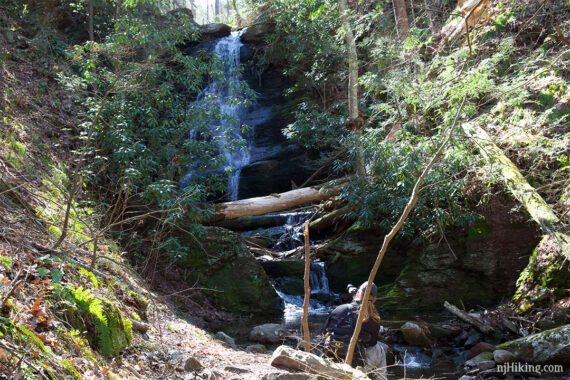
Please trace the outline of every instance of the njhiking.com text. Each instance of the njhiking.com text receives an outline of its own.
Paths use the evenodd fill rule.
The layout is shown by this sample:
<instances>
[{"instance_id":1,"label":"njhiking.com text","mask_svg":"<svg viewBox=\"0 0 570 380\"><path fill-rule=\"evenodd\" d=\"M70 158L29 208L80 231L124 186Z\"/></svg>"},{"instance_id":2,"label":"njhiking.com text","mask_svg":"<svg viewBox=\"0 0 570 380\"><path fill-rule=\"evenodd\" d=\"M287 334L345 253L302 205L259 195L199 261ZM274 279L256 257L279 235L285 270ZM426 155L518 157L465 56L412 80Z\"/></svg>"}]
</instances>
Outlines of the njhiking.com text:
<instances>
[{"instance_id":1,"label":"njhiking.com text","mask_svg":"<svg viewBox=\"0 0 570 380\"><path fill-rule=\"evenodd\" d=\"M510 363L498 364L496 368L496 371L504 375L508 373L533 373L540 374L547 373L554 374L559 373L563 373L564 371L563 365L555 364L533 364L517 362Z\"/></svg>"}]
</instances>

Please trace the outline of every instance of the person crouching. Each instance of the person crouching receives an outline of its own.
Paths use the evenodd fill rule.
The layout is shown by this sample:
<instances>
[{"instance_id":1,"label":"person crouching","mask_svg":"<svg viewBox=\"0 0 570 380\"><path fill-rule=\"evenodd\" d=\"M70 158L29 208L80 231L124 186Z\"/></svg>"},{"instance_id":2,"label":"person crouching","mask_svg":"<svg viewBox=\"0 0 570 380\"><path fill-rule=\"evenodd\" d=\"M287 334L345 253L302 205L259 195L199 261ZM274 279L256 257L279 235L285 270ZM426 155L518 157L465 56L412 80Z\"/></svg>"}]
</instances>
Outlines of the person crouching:
<instances>
[{"instance_id":1,"label":"person crouching","mask_svg":"<svg viewBox=\"0 0 570 380\"><path fill-rule=\"evenodd\" d=\"M366 290L368 282L364 282L357 290L352 302L341 305L333 310L325 323L323 330L325 350L326 355L340 362L344 361L347 353L351 338L355 330L356 323L360 309L363 308L364 317L362 326L357 343L353 363L354 366L362 366L372 369L381 369L380 373L386 366L386 361L385 346L378 339L381 319L375 306L377 294L377 287L373 282L367 305L362 305L362 299Z\"/></svg>"}]
</instances>

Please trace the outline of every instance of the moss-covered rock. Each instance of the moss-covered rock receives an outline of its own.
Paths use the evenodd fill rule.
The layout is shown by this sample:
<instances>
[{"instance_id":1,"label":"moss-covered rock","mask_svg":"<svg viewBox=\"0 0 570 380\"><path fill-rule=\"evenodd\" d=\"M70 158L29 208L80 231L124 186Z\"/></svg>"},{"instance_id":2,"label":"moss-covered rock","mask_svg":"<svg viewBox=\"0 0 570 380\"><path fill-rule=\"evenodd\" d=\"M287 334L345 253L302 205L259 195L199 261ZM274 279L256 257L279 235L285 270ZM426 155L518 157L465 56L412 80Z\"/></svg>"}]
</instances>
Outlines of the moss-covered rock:
<instances>
[{"instance_id":1,"label":"moss-covered rock","mask_svg":"<svg viewBox=\"0 0 570 380\"><path fill-rule=\"evenodd\" d=\"M550 235L545 235L530 257L527 267L521 272L517 282L517 290L513 299L518 307L519 311L524 312L535 306L539 306L559 299L566 294L565 289L570 288L570 264L563 252L564 246L564 240L567 239L568 234L562 234L558 232Z\"/></svg>"},{"instance_id":2,"label":"moss-covered rock","mask_svg":"<svg viewBox=\"0 0 570 380\"><path fill-rule=\"evenodd\" d=\"M543 363L566 364L570 364L570 325L565 325L557 328L548 330L535 334L520 338L516 340L504 343L497 347L511 352L521 361L531 363Z\"/></svg>"},{"instance_id":3,"label":"moss-covered rock","mask_svg":"<svg viewBox=\"0 0 570 380\"><path fill-rule=\"evenodd\" d=\"M212 289L207 295L219 305L232 312L241 313L272 314L281 313L281 301L264 270L249 251L241 236L234 232L220 227L205 227L203 233L195 238L181 237L181 242L190 249L189 254L179 265L189 270L190 274L188 280L193 284L197 281L202 286Z\"/></svg>"}]
</instances>

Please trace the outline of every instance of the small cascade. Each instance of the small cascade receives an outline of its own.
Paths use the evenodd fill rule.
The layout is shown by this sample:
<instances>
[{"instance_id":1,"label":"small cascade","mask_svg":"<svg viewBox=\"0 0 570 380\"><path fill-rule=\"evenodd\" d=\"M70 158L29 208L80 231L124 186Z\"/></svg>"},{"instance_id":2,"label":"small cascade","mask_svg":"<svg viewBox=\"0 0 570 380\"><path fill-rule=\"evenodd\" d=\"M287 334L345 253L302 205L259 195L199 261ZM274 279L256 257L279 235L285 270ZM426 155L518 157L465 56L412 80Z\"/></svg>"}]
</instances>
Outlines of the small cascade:
<instances>
[{"instance_id":1,"label":"small cascade","mask_svg":"<svg viewBox=\"0 0 570 380\"><path fill-rule=\"evenodd\" d=\"M327 295L326 296L331 294L329 287L329 282L325 270L325 262L312 262L310 270L310 280L311 294Z\"/></svg>"},{"instance_id":2,"label":"small cascade","mask_svg":"<svg viewBox=\"0 0 570 380\"><path fill-rule=\"evenodd\" d=\"M275 243L271 248L275 251L281 252L293 249L302 246L304 243L304 222L313 216L316 211L313 210L293 212L269 214L265 217L272 218L284 224L265 228L261 228L241 233L241 235L245 237L260 236L276 240Z\"/></svg>"},{"instance_id":3,"label":"small cascade","mask_svg":"<svg viewBox=\"0 0 570 380\"><path fill-rule=\"evenodd\" d=\"M218 59L223 76L212 78L209 84L199 95L193 106L207 115L209 133L217 145L220 155L220 161L216 171L222 171L228 174L228 195L231 201L238 198L240 170L250 162L250 144L242 134L242 122L244 118L244 104L247 100L247 93L251 91L242 80L240 68L240 50L243 45L240 41L240 32L233 32L230 36L219 39L214 48L214 54ZM195 168L191 168L190 172L181 181L183 185L188 184L191 178L197 174ZM189 137L196 140L201 138L201 133L199 129L195 129L189 132Z\"/></svg>"},{"instance_id":4,"label":"small cascade","mask_svg":"<svg viewBox=\"0 0 570 380\"><path fill-rule=\"evenodd\" d=\"M309 317L314 322L323 322L329 314L333 307L331 301L337 300L340 296L330 291L328 279L326 275L325 266L323 262L312 262L311 267L310 278L311 298L309 304ZM294 327L299 325L303 310L304 295L293 295L287 294L276 288L277 293L282 299L284 303L284 320L286 325Z\"/></svg>"}]
</instances>

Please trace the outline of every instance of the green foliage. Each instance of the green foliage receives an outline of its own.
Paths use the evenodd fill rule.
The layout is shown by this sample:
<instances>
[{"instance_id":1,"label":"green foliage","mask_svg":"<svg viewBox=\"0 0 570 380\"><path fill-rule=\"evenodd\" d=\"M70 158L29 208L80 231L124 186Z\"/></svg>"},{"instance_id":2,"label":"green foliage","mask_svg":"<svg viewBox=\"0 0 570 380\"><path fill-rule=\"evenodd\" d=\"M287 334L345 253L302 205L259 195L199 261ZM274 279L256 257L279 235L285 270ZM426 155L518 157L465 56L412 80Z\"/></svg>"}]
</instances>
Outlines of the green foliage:
<instances>
[{"instance_id":1,"label":"green foliage","mask_svg":"<svg viewBox=\"0 0 570 380\"><path fill-rule=\"evenodd\" d=\"M0 267L2 267L7 271L11 270L12 264L12 258L9 256L0 256Z\"/></svg>"},{"instance_id":2,"label":"green foliage","mask_svg":"<svg viewBox=\"0 0 570 380\"><path fill-rule=\"evenodd\" d=\"M79 272L84 276L88 277L95 288L98 288L99 286L98 280L95 274L92 272L84 268L79 268Z\"/></svg>"},{"instance_id":3,"label":"green foliage","mask_svg":"<svg viewBox=\"0 0 570 380\"><path fill-rule=\"evenodd\" d=\"M81 286L76 288L62 288L62 294L71 304L72 308L68 311L74 315L73 309L85 316L83 317L72 316L72 324L74 321L78 328L85 327L94 335L90 341L99 351L105 355L112 356L117 355L125 349L132 339L132 325L113 304L108 301L103 300L94 296L89 289L85 289Z\"/></svg>"},{"instance_id":4,"label":"green foliage","mask_svg":"<svg viewBox=\"0 0 570 380\"><path fill-rule=\"evenodd\" d=\"M368 176L356 179L342 191L341 197L354 205L359 224L365 227L378 226L386 230L395 224L408 201L414 184L421 171L437 147L437 137L429 138L407 133L400 135L400 140L395 143L385 141L383 134L378 131L369 131L363 138L364 152ZM458 141L454 141L453 146L446 151L443 162L435 167L426 178L418 203L401 232L404 238L420 237L428 239L440 234L448 227L470 222L474 217L463 202L464 173L470 162L471 152Z\"/></svg>"},{"instance_id":5,"label":"green foliage","mask_svg":"<svg viewBox=\"0 0 570 380\"><path fill-rule=\"evenodd\" d=\"M301 102L295 113L295 121L284 129L283 133L289 139L296 142L309 149L322 150L329 150L334 148L338 148L338 142L347 136L347 131L344 125L345 118L339 111L335 114L327 113L319 111L313 104L306 102Z\"/></svg>"},{"instance_id":6,"label":"green foliage","mask_svg":"<svg viewBox=\"0 0 570 380\"><path fill-rule=\"evenodd\" d=\"M339 43L342 39L338 6L337 2L333 0L276 0L266 4L269 13L273 15L276 27L275 31L270 37L268 42L272 49L272 53L280 56L288 62L285 74L294 80L294 86L288 91L299 100L311 99L315 92L320 92L321 98L327 96L321 91L326 91L327 87L335 86L344 79L346 63L344 44ZM326 102L325 98L320 101Z\"/></svg>"},{"instance_id":7,"label":"green foliage","mask_svg":"<svg viewBox=\"0 0 570 380\"><path fill-rule=\"evenodd\" d=\"M205 121L203 115L187 106L202 88L205 76L215 72L215 63L206 55L186 56L179 48L198 37L198 29L185 14L162 15L150 10L142 15L131 9L129 4L122 17L114 21L114 31L101 43L89 42L73 50L73 71L59 78L62 85L80 94L86 111L83 115L82 132L83 148L76 152L80 158L91 162L84 174L91 185L103 185L112 192L123 192L127 194L139 194L144 202L168 208L179 194L177 182L194 161L210 162L217 154L212 141L196 141L188 138L188 133ZM189 203L201 200L210 191L215 192L221 188L221 182L216 182L217 188L204 190L201 185L195 184L183 192L181 202ZM154 2L145 2L147 6Z\"/></svg>"},{"instance_id":8,"label":"green foliage","mask_svg":"<svg viewBox=\"0 0 570 380\"><path fill-rule=\"evenodd\" d=\"M190 249L188 246L181 244L178 238L174 237L170 237L163 242L161 246L161 250L165 252L171 263L178 263L186 261L190 253Z\"/></svg>"}]
</instances>

